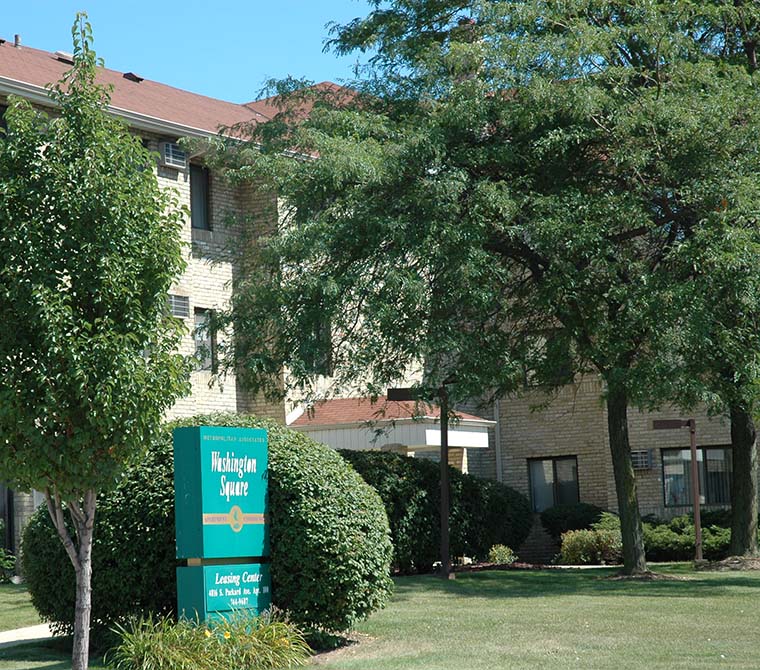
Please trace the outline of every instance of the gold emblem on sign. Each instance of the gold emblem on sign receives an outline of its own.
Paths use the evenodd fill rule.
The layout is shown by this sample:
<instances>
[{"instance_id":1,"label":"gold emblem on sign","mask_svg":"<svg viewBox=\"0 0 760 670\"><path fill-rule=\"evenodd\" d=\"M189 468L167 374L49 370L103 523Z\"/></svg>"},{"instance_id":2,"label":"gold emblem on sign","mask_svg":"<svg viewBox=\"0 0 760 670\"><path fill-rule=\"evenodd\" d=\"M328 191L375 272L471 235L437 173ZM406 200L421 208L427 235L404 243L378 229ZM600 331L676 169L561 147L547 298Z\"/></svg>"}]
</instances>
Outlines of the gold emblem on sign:
<instances>
[{"instance_id":1,"label":"gold emblem on sign","mask_svg":"<svg viewBox=\"0 0 760 670\"><path fill-rule=\"evenodd\" d=\"M233 531L237 533L241 531L243 527L245 522L243 513L242 509L238 506L233 506L229 513L229 523Z\"/></svg>"}]
</instances>

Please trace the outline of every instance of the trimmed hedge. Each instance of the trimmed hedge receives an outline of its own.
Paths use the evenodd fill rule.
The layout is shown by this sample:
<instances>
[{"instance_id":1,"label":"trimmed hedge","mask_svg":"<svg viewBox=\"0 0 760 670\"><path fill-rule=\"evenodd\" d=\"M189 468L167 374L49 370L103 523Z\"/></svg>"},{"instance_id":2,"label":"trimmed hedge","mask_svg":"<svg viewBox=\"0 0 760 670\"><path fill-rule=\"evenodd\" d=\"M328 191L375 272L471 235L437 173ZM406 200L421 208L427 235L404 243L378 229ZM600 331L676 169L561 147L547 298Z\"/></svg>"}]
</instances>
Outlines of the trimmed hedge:
<instances>
[{"instance_id":1,"label":"trimmed hedge","mask_svg":"<svg viewBox=\"0 0 760 670\"><path fill-rule=\"evenodd\" d=\"M341 450L340 453L379 494L384 502L390 525L394 549L393 567L401 574L431 571L433 564L440 559L440 501L439 464L428 460L411 458L397 453L374 451ZM532 523L530 507L527 499L515 490L491 480L479 479L450 467L451 496L450 517L451 551L454 556L468 556L486 560L491 546L500 544L518 548L529 534Z\"/></svg>"},{"instance_id":2,"label":"trimmed hedge","mask_svg":"<svg viewBox=\"0 0 760 670\"><path fill-rule=\"evenodd\" d=\"M139 465L132 467L114 491L99 497L93 553L93 622L104 627L132 615L173 613L176 601L173 483L172 427L206 425L266 428L269 432L269 484L271 527L273 597L275 606L287 610L294 623L342 631L385 604L393 588L389 573L392 549L386 514L380 499L335 451L272 421L231 414L197 416L170 424ZM36 513L24 533L24 570L34 605L44 620L52 622L60 632L71 630L74 610L74 573L45 510Z\"/></svg>"},{"instance_id":3,"label":"trimmed hedge","mask_svg":"<svg viewBox=\"0 0 760 670\"><path fill-rule=\"evenodd\" d=\"M649 516L643 524L643 536L647 560L655 562L693 560L695 552L695 531L692 515L682 515L665 522ZM592 525L593 530L585 531L591 535L577 538L568 533L562 536L562 562L597 564L600 559L590 550L581 550L574 546L564 546L570 540L577 545L591 546L596 542L603 542L600 538L592 537L593 534L612 533L620 539L620 525L619 518L611 513L604 513L599 520ZM728 556L730 543L730 528L718 525L713 522L730 522L730 512L720 511L708 512L703 527L703 554L707 560L720 560ZM604 562L611 562L607 557ZM580 560L585 557L589 560Z\"/></svg>"},{"instance_id":4,"label":"trimmed hedge","mask_svg":"<svg viewBox=\"0 0 760 670\"><path fill-rule=\"evenodd\" d=\"M691 515L683 515L670 520L643 524L644 542L648 561L678 561L693 560L695 553L695 529ZM724 527L703 523L702 534L702 547L704 558L708 560L720 560L727 557L729 553L731 531L729 527Z\"/></svg>"},{"instance_id":5,"label":"trimmed hedge","mask_svg":"<svg viewBox=\"0 0 760 670\"><path fill-rule=\"evenodd\" d=\"M591 528L593 524L599 520L604 510L597 506L585 503L575 503L577 504L558 505L544 510L540 515L542 525L549 535L558 542L562 535L568 531L575 530L586 530Z\"/></svg>"},{"instance_id":6,"label":"trimmed hedge","mask_svg":"<svg viewBox=\"0 0 760 670\"><path fill-rule=\"evenodd\" d=\"M622 559L622 543L619 531L589 529L569 530L561 536L561 563L569 565L580 565L619 564Z\"/></svg>"}]
</instances>

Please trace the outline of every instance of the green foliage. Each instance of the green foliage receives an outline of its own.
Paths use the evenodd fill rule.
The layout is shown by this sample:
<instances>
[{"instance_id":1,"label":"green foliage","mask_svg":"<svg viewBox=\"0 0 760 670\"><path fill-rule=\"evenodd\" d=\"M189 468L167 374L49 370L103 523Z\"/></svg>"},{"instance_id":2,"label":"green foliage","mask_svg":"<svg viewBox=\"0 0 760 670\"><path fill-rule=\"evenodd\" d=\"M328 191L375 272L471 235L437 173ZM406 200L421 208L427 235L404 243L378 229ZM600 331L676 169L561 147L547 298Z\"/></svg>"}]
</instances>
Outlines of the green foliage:
<instances>
[{"instance_id":1,"label":"green foliage","mask_svg":"<svg viewBox=\"0 0 760 670\"><path fill-rule=\"evenodd\" d=\"M591 524L590 528L594 530L601 530L620 531L620 520L618 516L611 512L604 512L599 516L598 520Z\"/></svg>"},{"instance_id":2,"label":"green foliage","mask_svg":"<svg viewBox=\"0 0 760 670\"><path fill-rule=\"evenodd\" d=\"M559 540L563 533L573 530L589 529L602 518L605 511L594 505L583 503L575 503L577 504L558 505L547 509L540 513L541 522L544 528L555 540Z\"/></svg>"},{"instance_id":3,"label":"green foliage","mask_svg":"<svg viewBox=\"0 0 760 670\"><path fill-rule=\"evenodd\" d=\"M89 642L89 564L97 491L113 488L126 465L138 458L160 426L166 411L188 390L189 365L178 350L185 327L166 310L166 294L185 268L181 238L183 212L173 191L159 189L151 155L122 122L109 113L110 91L96 81L97 63L86 15L79 13L73 27L73 66L49 92L53 117L19 98L11 97L4 117L7 127L0 143L0 304L5 326L0 344L0 478L14 489L43 491L66 553L60 565L72 564L79 583L72 656L73 670L86 668ZM68 528L64 520L64 502L73 522Z\"/></svg>"},{"instance_id":4,"label":"green foliage","mask_svg":"<svg viewBox=\"0 0 760 670\"><path fill-rule=\"evenodd\" d=\"M394 550L393 566L399 573L429 572L436 561L440 560L440 465L431 461L417 459L394 453L375 451L341 450L340 453L378 493L382 499L389 519ZM531 517L528 501L521 494L499 483L474 477L450 467L450 522L452 555L486 558L489 548L496 544L520 546L530 531Z\"/></svg>"},{"instance_id":5,"label":"green foliage","mask_svg":"<svg viewBox=\"0 0 760 670\"><path fill-rule=\"evenodd\" d=\"M493 546L492 546L488 553L488 562L501 565L510 565L517 560L517 556L511 548L502 544L498 544Z\"/></svg>"},{"instance_id":6,"label":"green foliage","mask_svg":"<svg viewBox=\"0 0 760 670\"><path fill-rule=\"evenodd\" d=\"M252 617L240 612L223 619L199 625L184 620L176 622L164 617L131 618L125 625L118 625L115 630L120 642L105 658L115 670L276 670L280 668L300 667L306 665L310 651L301 634L293 625L270 616Z\"/></svg>"},{"instance_id":7,"label":"green foliage","mask_svg":"<svg viewBox=\"0 0 760 670\"><path fill-rule=\"evenodd\" d=\"M692 517L684 515L665 522L654 524L644 524L644 539L648 557L654 561L693 560L695 553L695 530ZM705 523L702 529L702 547L704 557L709 560L719 560L725 558L729 552L731 532L729 527L723 527L716 525L709 525Z\"/></svg>"},{"instance_id":8,"label":"green foliage","mask_svg":"<svg viewBox=\"0 0 760 670\"><path fill-rule=\"evenodd\" d=\"M649 516L643 525L644 541L647 559L653 561L686 561L693 560L695 555L695 529L692 515L681 515L665 522ZM731 510L706 510L702 516L703 556L709 560L720 560L728 556L731 536L730 524ZM599 521L592 526L596 530L607 530L619 533L620 525L619 518L611 513L604 513Z\"/></svg>"},{"instance_id":9,"label":"green foliage","mask_svg":"<svg viewBox=\"0 0 760 670\"><path fill-rule=\"evenodd\" d=\"M170 433L165 430L146 452L141 462L131 466L114 490L99 494L93 545L93 567L92 590L93 626L99 633L126 616L150 613L163 616L173 612L176 606L176 595L174 519L173 458ZM23 570L35 608L62 633L71 633L75 591L72 571L46 510L42 506L32 517L24 531L22 556Z\"/></svg>"},{"instance_id":10,"label":"green foliage","mask_svg":"<svg viewBox=\"0 0 760 670\"><path fill-rule=\"evenodd\" d=\"M14 573L16 562L16 557L5 549L0 548L0 584L9 583Z\"/></svg>"},{"instance_id":11,"label":"green foliage","mask_svg":"<svg viewBox=\"0 0 760 670\"><path fill-rule=\"evenodd\" d=\"M5 118L8 130L0 143L0 302L5 334L0 340L0 475L12 488L55 492L64 499L79 500L84 491L111 487L126 463L136 458L159 426L167 408L186 391L187 365L178 350L183 328L166 310L166 295L184 267L180 235L183 213L173 192L160 189L152 169L153 157L123 123L108 113L109 91L95 82L96 64L88 24L74 26L74 66L49 92L57 112L52 118L22 99L12 97Z\"/></svg>"},{"instance_id":12,"label":"green foliage","mask_svg":"<svg viewBox=\"0 0 760 670\"><path fill-rule=\"evenodd\" d=\"M562 563L572 565L599 565L620 563L622 559L622 543L619 531L601 530L572 530L563 534L561 538L561 550L560 559Z\"/></svg>"},{"instance_id":13,"label":"green foliage","mask_svg":"<svg viewBox=\"0 0 760 670\"><path fill-rule=\"evenodd\" d=\"M274 422L241 415L225 414L199 416L169 424L152 444L143 463L133 465L114 491L100 496L93 552L93 620L105 627L130 615L171 613L177 605L174 548L173 460L171 428L182 425L219 425L265 428L269 431L269 489L270 493L273 596L275 606L287 611L296 623L342 631L385 604L393 587L388 574L392 551L385 511L377 494L332 450ZM39 510L28 525L24 539L24 568L33 602L43 618L66 630L72 623L74 595L73 577L66 568L64 554L46 514Z\"/></svg>"},{"instance_id":14,"label":"green foliage","mask_svg":"<svg viewBox=\"0 0 760 670\"><path fill-rule=\"evenodd\" d=\"M452 397L515 391L525 369L536 382L552 386L586 373L600 374L617 411L608 413L619 499L624 501L626 569L643 569L640 527L625 424L627 407L706 401L717 411L737 407L752 414L760 368L760 228L756 225L760 188L756 149L760 142L760 108L756 105L758 12L753 3L705 2L513 1L393 0L373 4L368 16L334 28L332 45L340 54L368 50L373 54L350 100L320 95L319 89L282 97L283 114L251 131L262 152L232 146L220 160L238 180L270 178L293 208L281 230L261 243L264 261L248 273L228 318L240 326L234 366L260 385L285 362L294 370L293 384L313 382L305 354L325 347L321 323L332 322L335 335L330 344L339 384L376 393L423 361L427 375L422 387L428 397L450 380ZM281 150L293 148L318 160L292 161ZM310 96L315 105L310 115L294 114Z\"/></svg>"}]
</instances>

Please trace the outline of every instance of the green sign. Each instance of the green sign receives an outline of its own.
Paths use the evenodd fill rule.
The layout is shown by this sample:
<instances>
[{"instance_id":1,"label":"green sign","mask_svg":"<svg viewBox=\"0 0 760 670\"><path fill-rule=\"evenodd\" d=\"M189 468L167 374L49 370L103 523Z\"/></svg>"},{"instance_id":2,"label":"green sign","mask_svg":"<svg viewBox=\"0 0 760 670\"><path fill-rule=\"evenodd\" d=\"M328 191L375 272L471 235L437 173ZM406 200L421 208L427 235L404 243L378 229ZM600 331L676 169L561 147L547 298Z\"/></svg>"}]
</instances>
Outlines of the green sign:
<instances>
[{"instance_id":1,"label":"green sign","mask_svg":"<svg viewBox=\"0 0 760 670\"><path fill-rule=\"evenodd\" d=\"M230 612L235 610L246 609L254 610L257 614L271 606L271 581L269 564L236 564L232 565L214 565L183 567L177 568L178 600L179 615L189 619L205 620L209 614Z\"/></svg>"},{"instance_id":2,"label":"green sign","mask_svg":"<svg viewBox=\"0 0 760 670\"><path fill-rule=\"evenodd\" d=\"M267 481L267 432L262 429L253 429L203 426L174 429L175 472L176 558L244 558L269 556Z\"/></svg>"}]
</instances>

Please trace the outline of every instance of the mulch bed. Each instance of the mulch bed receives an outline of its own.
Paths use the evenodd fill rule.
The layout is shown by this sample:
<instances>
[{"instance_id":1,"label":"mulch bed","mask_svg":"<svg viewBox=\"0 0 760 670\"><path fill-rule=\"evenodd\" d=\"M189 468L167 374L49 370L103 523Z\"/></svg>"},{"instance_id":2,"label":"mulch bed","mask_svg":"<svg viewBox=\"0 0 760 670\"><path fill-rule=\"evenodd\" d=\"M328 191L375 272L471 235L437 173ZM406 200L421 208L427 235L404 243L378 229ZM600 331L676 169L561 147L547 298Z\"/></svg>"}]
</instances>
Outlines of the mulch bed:
<instances>
[{"instance_id":1,"label":"mulch bed","mask_svg":"<svg viewBox=\"0 0 760 670\"><path fill-rule=\"evenodd\" d=\"M608 581L641 581L645 582L660 581L690 581L691 578L687 576L671 575L667 575L655 572L647 571L648 572L629 575L620 574L599 578Z\"/></svg>"},{"instance_id":2,"label":"mulch bed","mask_svg":"<svg viewBox=\"0 0 760 670\"><path fill-rule=\"evenodd\" d=\"M694 565L696 570L711 571L749 571L760 570L760 557L746 557L732 556L720 561L706 562Z\"/></svg>"},{"instance_id":3,"label":"mulch bed","mask_svg":"<svg viewBox=\"0 0 760 670\"><path fill-rule=\"evenodd\" d=\"M543 564L535 564L523 562L517 562L510 564L482 563L473 563L471 564L452 566L452 572L463 573L499 570L539 570L554 569L558 570L563 568L557 565Z\"/></svg>"}]
</instances>

